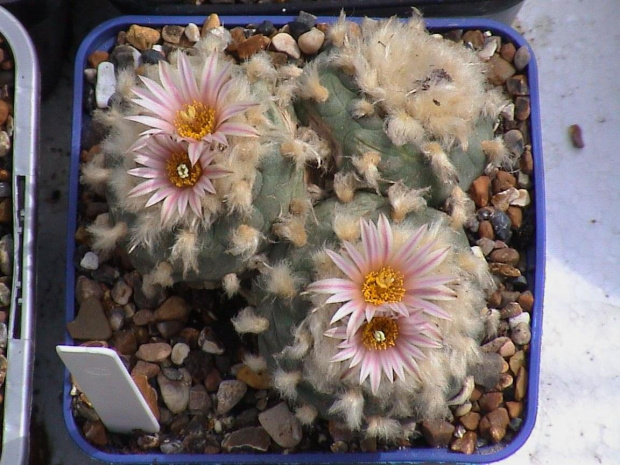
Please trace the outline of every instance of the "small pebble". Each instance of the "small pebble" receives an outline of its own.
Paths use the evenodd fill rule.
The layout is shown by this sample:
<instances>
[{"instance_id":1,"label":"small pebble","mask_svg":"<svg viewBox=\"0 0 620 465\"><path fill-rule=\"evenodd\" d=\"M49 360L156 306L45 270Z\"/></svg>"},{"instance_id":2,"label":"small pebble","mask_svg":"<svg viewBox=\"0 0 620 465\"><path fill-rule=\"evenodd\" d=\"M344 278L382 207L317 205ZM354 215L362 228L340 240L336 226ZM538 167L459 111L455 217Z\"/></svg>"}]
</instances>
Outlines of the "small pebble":
<instances>
[{"instance_id":1,"label":"small pebble","mask_svg":"<svg viewBox=\"0 0 620 465\"><path fill-rule=\"evenodd\" d=\"M172 349L171 355L171 359L174 364L179 366L183 364L188 355L190 351L190 347L186 344L181 342L174 345Z\"/></svg>"},{"instance_id":2,"label":"small pebble","mask_svg":"<svg viewBox=\"0 0 620 465\"><path fill-rule=\"evenodd\" d=\"M282 447L287 448L292 448L299 444L302 438L302 429L301 424L297 418L289 409L284 401L274 407L259 414L258 418L261 425L273 440Z\"/></svg>"},{"instance_id":3,"label":"small pebble","mask_svg":"<svg viewBox=\"0 0 620 465\"><path fill-rule=\"evenodd\" d=\"M186 26L185 31L185 35L189 41L194 43L200 40L201 33L200 32L200 28L194 23L190 23Z\"/></svg>"},{"instance_id":4,"label":"small pebble","mask_svg":"<svg viewBox=\"0 0 620 465\"><path fill-rule=\"evenodd\" d=\"M162 373L157 374L157 380L163 400L167 408L173 413L182 413L187 407L189 402L191 381L191 377L187 373L187 377L183 376L180 380L170 380Z\"/></svg>"},{"instance_id":5,"label":"small pebble","mask_svg":"<svg viewBox=\"0 0 620 465\"><path fill-rule=\"evenodd\" d=\"M271 45L273 49L279 52L283 52L292 58L297 59L301 56L299 47L296 41L290 34L284 33L278 33L273 37L271 41Z\"/></svg>"},{"instance_id":6,"label":"small pebble","mask_svg":"<svg viewBox=\"0 0 620 465\"><path fill-rule=\"evenodd\" d=\"M456 426L444 420L434 420L432 421L423 421L421 425L421 431L428 444L432 447L446 447L449 443Z\"/></svg>"},{"instance_id":7,"label":"small pebble","mask_svg":"<svg viewBox=\"0 0 620 465\"><path fill-rule=\"evenodd\" d=\"M156 343L142 344L136 353L136 357L140 360L150 362L158 363L163 361L171 354L172 350L171 346L167 343L160 342Z\"/></svg>"},{"instance_id":8,"label":"small pebble","mask_svg":"<svg viewBox=\"0 0 620 465\"><path fill-rule=\"evenodd\" d=\"M114 93L116 89L116 85L115 66L110 62L102 62L97 69L97 83L95 89L95 93L96 103L98 108L107 108L110 98Z\"/></svg>"},{"instance_id":9,"label":"small pebble","mask_svg":"<svg viewBox=\"0 0 620 465\"><path fill-rule=\"evenodd\" d=\"M513 59L513 63L517 71L523 71L529 63L531 59L531 55L528 46L522 45L516 52Z\"/></svg>"},{"instance_id":10,"label":"small pebble","mask_svg":"<svg viewBox=\"0 0 620 465\"><path fill-rule=\"evenodd\" d=\"M185 30L182 26L174 25L167 25L162 28L161 35L162 39L167 42L174 44L179 44Z\"/></svg>"},{"instance_id":11,"label":"small pebble","mask_svg":"<svg viewBox=\"0 0 620 465\"><path fill-rule=\"evenodd\" d=\"M509 151L516 157L520 157L524 152L525 144L524 140L523 135L518 129L514 129L509 131L504 134L504 141Z\"/></svg>"},{"instance_id":12,"label":"small pebble","mask_svg":"<svg viewBox=\"0 0 620 465\"><path fill-rule=\"evenodd\" d=\"M5 276L12 276L13 272L13 265L14 243L12 236L13 235L7 234L0 239L0 272Z\"/></svg>"},{"instance_id":13,"label":"small pebble","mask_svg":"<svg viewBox=\"0 0 620 465\"><path fill-rule=\"evenodd\" d=\"M134 24L128 29L126 36L126 40L138 50L143 51L150 48L160 40L160 32L153 28L140 26Z\"/></svg>"},{"instance_id":14,"label":"small pebble","mask_svg":"<svg viewBox=\"0 0 620 465\"><path fill-rule=\"evenodd\" d=\"M509 93L514 96L526 96L530 93L526 75L520 74L511 76L511 77L507 79L506 84L506 88Z\"/></svg>"},{"instance_id":15,"label":"small pebble","mask_svg":"<svg viewBox=\"0 0 620 465\"><path fill-rule=\"evenodd\" d=\"M294 21L287 23L289 33L295 40L299 40L300 36L311 30L311 26L303 22L297 21Z\"/></svg>"},{"instance_id":16,"label":"small pebble","mask_svg":"<svg viewBox=\"0 0 620 465\"><path fill-rule=\"evenodd\" d=\"M257 34L261 34L268 37L272 35L275 31L276 30L273 23L271 21L265 20L264 21L260 23L257 27L256 32Z\"/></svg>"},{"instance_id":17,"label":"small pebble","mask_svg":"<svg viewBox=\"0 0 620 465\"><path fill-rule=\"evenodd\" d=\"M581 149L585 147L583 139L582 130L578 124L574 124L569 127L569 133L570 137L573 147Z\"/></svg>"},{"instance_id":18,"label":"small pebble","mask_svg":"<svg viewBox=\"0 0 620 465\"><path fill-rule=\"evenodd\" d=\"M523 345L528 344L531 340L531 332L529 324L522 322L520 322L513 327L511 333L511 338L514 343L518 345ZM528 312L523 314L529 316Z\"/></svg>"},{"instance_id":19,"label":"small pebble","mask_svg":"<svg viewBox=\"0 0 620 465\"><path fill-rule=\"evenodd\" d=\"M316 54L320 50L323 45L325 38L325 34L317 28L312 28L307 32L301 35L298 40L298 46L302 52L308 55L312 55Z\"/></svg>"},{"instance_id":20,"label":"small pebble","mask_svg":"<svg viewBox=\"0 0 620 465\"><path fill-rule=\"evenodd\" d=\"M124 280L120 279L114 285L111 291L111 296L114 301L118 304L122 306L127 304L133 292L133 290Z\"/></svg>"},{"instance_id":21,"label":"small pebble","mask_svg":"<svg viewBox=\"0 0 620 465\"><path fill-rule=\"evenodd\" d=\"M232 408L240 402L247 390L247 385L241 381L235 380L225 380L220 383L217 393L217 408L216 412L219 416L229 412Z\"/></svg>"},{"instance_id":22,"label":"small pebble","mask_svg":"<svg viewBox=\"0 0 620 465\"><path fill-rule=\"evenodd\" d=\"M269 448L271 441L270 437L263 427L246 427L227 435L221 444L222 448L223 449L228 452L266 452Z\"/></svg>"},{"instance_id":23,"label":"small pebble","mask_svg":"<svg viewBox=\"0 0 620 465\"><path fill-rule=\"evenodd\" d=\"M161 452L168 455L171 454L178 454L184 451L183 443L179 440L173 439L167 439L163 441L160 447Z\"/></svg>"}]
</instances>

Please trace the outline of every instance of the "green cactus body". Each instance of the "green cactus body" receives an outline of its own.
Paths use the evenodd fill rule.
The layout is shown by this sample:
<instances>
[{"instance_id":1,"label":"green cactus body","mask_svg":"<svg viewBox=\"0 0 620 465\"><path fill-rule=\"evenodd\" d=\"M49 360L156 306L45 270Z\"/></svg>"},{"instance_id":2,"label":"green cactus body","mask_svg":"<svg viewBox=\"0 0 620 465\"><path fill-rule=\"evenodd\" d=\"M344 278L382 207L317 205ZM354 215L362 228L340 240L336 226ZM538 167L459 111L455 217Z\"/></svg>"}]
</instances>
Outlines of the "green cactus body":
<instances>
[{"instance_id":1,"label":"green cactus body","mask_svg":"<svg viewBox=\"0 0 620 465\"><path fill-rule=\"evenodd\" d=\"M447 401L461 389L470 370L480 359L479 341L482 337L482 322L479 311L484 307L483 288L490 284L485 281L488 275L465 271L464 262L471 262L470 271L478 267L485 268L471 253L464 232L451 229L445 214L429 208L408 216L401 233L404 237L417 226L428 225L452 250L444 268L458 275L457 293L459 302L450 310L456 316L451 320L428 319L443 332L443 347L429 350L429 359L421 364L422 378L410 384L412 379L382 385L376 393L372 393L367 382L360 384L356 374L351 374L347 362L330 362L337 346L330 338L323 335L338 304L322 305L305 290L317 275L316 255L326 248L335 251L341 250L342 242L334 231L334 222L339 214L374 220L382 214L387 216L391 208L384 197L369 193L358 193L352 201L344 205L332 198L315 206L315 219L307 222L309 242L305 247L296 247L283 243L277 244L272 248L269 257L272 264L286 263L290 272L297 281L299 293L290 297L284 297L270 292L269 275L264 276L254 288L259 302L256 313L270 322L268 330L258 335L259 348L275 373L275 386L279 387L279 376L286 378L289 373L298 373L294 386L286 384L281 389L283 395L299 404L308 404L315 408L321 416L346 421L352 429L365 429L367 434L382 436L369 426L377 418L398 422L445 417L449 415ZM348 393L363 393L361 418L339 407ZM393 434L401 434L403 429L396 429Z\"/></svg>"},{"instance_id":2,"label":"green cactus body","mask_svg":"<svg viewBox=\"0 0 620 465\"><path fill-rule=\"evenodd\" d=\"M385 133L384 119L377 115L355 118L351 116L351 104L360 98L360 93L350 78L338 71L328 68L320 71L320 83L329 91L329 97L324 103L309 99L297 102L295 107L301 122L313 128L324 138L332 143L336 157L337 170L342 173L358 173L352 162L353 156L376 150L382 157L378 167L380 178L379 187L383 194L394 182L401 181L410 188L429 188L428 203L431 207L441 205L450 195L454 186L441 177L431 169L429 161L423 154L419 146L410 143L397 147ZM492 121L486 117L478 122L469 140L469 146L466 151L459 146L453 147L449 153L449 157L458 175L458 185L466 191L474 179L481 175L487 162L486 156L482 150L481 141L491 139L493 135Z\"/></svg>"}]
</instances>

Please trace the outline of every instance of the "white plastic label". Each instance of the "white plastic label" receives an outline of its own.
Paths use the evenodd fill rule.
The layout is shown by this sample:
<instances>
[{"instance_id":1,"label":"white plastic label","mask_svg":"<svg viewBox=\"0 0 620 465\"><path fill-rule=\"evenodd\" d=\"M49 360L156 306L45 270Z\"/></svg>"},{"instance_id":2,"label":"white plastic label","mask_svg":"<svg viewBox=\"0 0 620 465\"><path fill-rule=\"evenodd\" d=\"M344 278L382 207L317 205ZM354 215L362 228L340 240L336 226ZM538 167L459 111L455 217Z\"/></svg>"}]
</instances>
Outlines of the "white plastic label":
<instances>
[{"instance_id":1,"label":"white plastic label","mask_svg":"<svg viewBox=\"0 0 620 465\"><path fill-rule=\"evenodd\" d=\"M58 354L73 376L83 393L87 396L101 420L109 431L120 433L130 433L137 429L149 433L159 432L160 426L141 393L115 351L110 348L65 346L60 345L56 347Z\"/></svg>"}]
</instances>

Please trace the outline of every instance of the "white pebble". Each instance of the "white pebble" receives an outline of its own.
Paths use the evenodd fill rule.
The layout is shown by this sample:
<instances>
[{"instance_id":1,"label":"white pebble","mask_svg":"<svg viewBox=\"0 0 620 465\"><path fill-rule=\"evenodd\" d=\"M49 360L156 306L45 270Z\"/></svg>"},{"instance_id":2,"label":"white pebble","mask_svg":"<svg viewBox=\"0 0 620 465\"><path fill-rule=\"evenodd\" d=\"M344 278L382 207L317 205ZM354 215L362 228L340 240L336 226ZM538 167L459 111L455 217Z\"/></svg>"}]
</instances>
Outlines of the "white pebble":
<instances>
[{"instance_id":1,"label":"white pebble","mask_svg":"<svg viewBox=\"0 0 620 465\"><path fill-rule=\"evenodd\" d=\"M80 263L80 266L85 269L93 271L98 269L99 263L99 258L97 254L89 251L85 254Z\"/></svg>"},{"instance_id":2,"label":"white pebble","mask_svg":"<svg viewBox=\"0 0 620 465\"><path fill-rule=\"evenodd\" d=\"M515 328L518 324L523 323L525 323L529 325L530 323L531 318L529 313L527 312L523 312L520 314L515 316L508 319L508 322L511 329Z\"/></svg>"},{"instance_id":3,"label":"white pebble","mask_svg":"<svg viewBox=\"0 0 620 465\"><path fill-rule=\"evenodd\" d=\"M514 103L510 103L503 107L501 111L501 113L502 117L508 121L514 121L515 109L515 105Z\"/></svg>"},{"instance_id":4,"label":"white pebble","mask_svg":"<svg viewBox=\"0 0 620 465\"><path fill-rule=\"evenodd\" d=\"M309 55L313 55L317 53L320 49L324 43L325 35L323 32L316 28L312 28L307 32L301 35L298 40L298 46L302 52Z\"/></svg>"},{"instance_id":5,"label":"white pebble","mask_svg":"<svg viewBox=\"0 0 620 465\"><path fill-rule=\"evenodd\" d=\"M277 51L285 53L289 56L295 59L300 58L301 54L298 44L292 36L286 33L277 33L272 39L271 44L273 48Z\"/></svg>"},{"instance_id":6,"label":"white pebble","mask_svg":"<svg viewBox=\"0 0 620 465\"><path fill-rule=\"evenodd\" d=\"M200 38L200 30L196 24L194 23L190 23L186 26L185 30L185 34L188 39L192 42L197 42Z\"/></svg>"},{"instance_id":7,"label":"white pebble","mask_svg":"<svg viewBox=\"0 0 620 465\"><path fill-rule=\"evenodd\" d=\"M103 61L99 64L97 70L97 82L95 88L95 96L98 109L99 108L107 108L110 97L114 94L117 82L115 74L115 66L110 62Z\"/></svg>"},{"instance_id":8,"label":"white pebble","mask_svg":"<svg viewBox=\"0 0 620 465\"><path fill-rule=\"evenodd\" d=\"M96 83L97 74L97 70L94 68L88 68L84 70L84 74L86 81L92 84Z\"/></svg>"},{"instance_id":9,"label":"white pebble","mask_svg":"<svg viewBox=\"0 0 620 465\"><path fill-rule=\"evenodd\" d=\"M176 344L172 347L171 358L172 362L178 365L182 365L187 357L190 351L190 347L186 344L181 342Z\"/></svg>"},{"instance_id":10,"label":"white pebble","mask_svg":"<svg viewBox=\"0 0 620 465\"><path fill-rule=\"evenodd\" d=\"M529 175L519 171L517 181L519 187L525 189L527 189L531 187L531 180Z\"/></svg>"},{"instance_id":11,"label":"white pebble","mask_svg":"<svg viewBox=\"0 0 620 465\"><path fill-rule=\"evenodd\" d=\"M483 49L478 52L478 56L481 60L486 61L488 61L494 54L497 49L498 45L497 46L497 41L493 40L489 40L485 45Z\"/></svg>"},{"instance_id":12,"label":"white pebble","mask_svg":"<svg viewBox=\"0 0 620 465\"><path fill-rule=\"evenodd\" d=\"M518 197L510 202L510 205L524 207L530 204L531 202L530 196L528 191L524 189L519 189L518 192Z\"/></svg>"}]
</instances>

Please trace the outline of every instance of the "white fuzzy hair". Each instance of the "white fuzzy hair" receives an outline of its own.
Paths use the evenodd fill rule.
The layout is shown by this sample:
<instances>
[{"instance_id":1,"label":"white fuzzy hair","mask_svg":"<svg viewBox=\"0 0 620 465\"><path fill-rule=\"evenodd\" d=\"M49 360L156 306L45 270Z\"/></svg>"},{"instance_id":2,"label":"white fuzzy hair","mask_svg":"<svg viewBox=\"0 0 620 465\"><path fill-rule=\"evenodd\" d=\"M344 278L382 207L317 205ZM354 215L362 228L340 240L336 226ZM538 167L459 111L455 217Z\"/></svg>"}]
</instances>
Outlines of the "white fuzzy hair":
<instances>
[{"instance_id":1,"label":"white fuzzy hair","mask_svg":"<svg viewBox=\"0 0 620 465\"><path fill-rule=\"evenodd\" d=\"M240 334L252 333L257 334L266 331L269 327L269 322L266 318L256 315L253 307L246 307L239 312L231 321L236 331Z\"/></svg>"},{"instance_id":2,"label":"white fuzzy hair","mask_svg":"<svg viewBox=\"0 0 620 465\"><path fill-rule=\"evenodd\" d=\"M341 202L347 203L352 201L356 190L359 186L359 182L355 173L351 172L337 172L334 177L334 183L333 185L336 195Z\"/></svg>"},{"instance_id":3,"label":"white fuzzy hair","mask_svg":"<svg viewBox=\"0 0 620 465\"><path fill-rule=\"evenodd\" d=\"M259 81L268 83L274 85L278 77L278 72L274 66L271 58L268 53L261 51L261 52L254 54L249 60L242 64L247 74L249 81L252 83Z\"/></svg>"},{"instance_id":4,"label":"white fuzzy hair","mask_svg":"<svg viewBox=\"0 0 620 465\"><path fill-rule=\"evenodd\" d=\"M367 185L375 190L379 194L379 189L380 173L378 169L378 166L381 161L381 155L379 152L371 150L352 158L352 163Z\"/></svg>"},{"instance_id":5,"label":"white fuzzy hair","mask_svg":"<svg viewBox=\"0 0 620 465\"><path fill-rule=\"evenodd\" d=\"M326 101L329 97L329 91L320 83L319 70L318 66L321 61L322 60L318 59L310 62L303 67L303 73L300 77L296 94L300 97L306 99L310 99L321 103Z\"/></svg>"},{"instance_id":6,"label":"white fuzzy hair","mask_svg":"<svg viewBox=\"0 0 620 465\"><path fill-rule=\"evenodd\" d=\"M342 241L355 242L360 238L361 231L359 218L347 212L346 209L337 209L332 220L332 228L337 237Z\"/></svg>"},{"instance_id":7,"label":"white fuzzy hair","mask_svg":"<svg viewBox=\"0 0 620 465\"><path fill-rule=\"evenodd\" d=\"M366 437L372 437L388 441L392 441L403 436L402 428L400 422L394 419L378 416L372 416L367 418L367 422Z\"/></svg>"},{"instance_id":8,"label":"white fuzzy hair","mask_svg":"<svg viewBox=\"0 0 620 465\"><path fill-rule=\"evenodd\" d=\"M460 229L471 215L473 215L475 208L474 204L470 197L463 191L461 187L457 185L453 188L450 196L448 200L452 222L452 226L456 229Z\"/></svg>"},{"instance_id":9,"label":"white fuzzy hair","mask_svg":"<svg viewBox=\"0 0 620 465\"><path fill-rule=\"evenodd\" d=\"M228 273L223 277L222 282L222 286L228 298L232 298L234 296L239 292L240 288L240 281L238 276L234 273Z\"/></svg>"},{"instance_id":10,"label":"white fuzzy hair","mask_svg":"<svg viewBox=\"0 0 620 465\"><path fill-rule=\"evenodd\" d=\"M299 294L299 287L301 283L301 279L295 274L288 263L283 261L271 267L267 273L266 287L267 291L280 297L286 299L291 299Z\"/></svg>"},{"instance_id":11,"label":"white fuzzy hair","mask_svg":"<svg viewBox=\"0 0 620 465\"><path fill-rule=\"evenodd\" d=\"M307 234L305 228L305 217L294 215L286 215L278 218L272 227L272 230L275 235L285 240L287 240L297 247L304 247L307 243Z\"/></svg>"},{"instance_id":12,"label":"white fuzzy hair","mask_svg":"<svg viewBox=\"0 0 620 465\"><path fill-rule=\"evenodd\" d=\"M372 116L375 112L375 108L371 101L363 98L359 98L361 99L356 99L351 102L349 108L350 113L353 118L356 119L362 118L366 116Z\"/></svg>"},{"instance_id":13,"label":"white fuzzy hair","mask_svg":"<svg viewBox=\"0 0 620 465\"><path fill-rule=\"evenodd\" d=\"M297 386L302 379L302 373L299 371L286 371L280 368L278 368L273 375L273 385L284 399L291 401L296 400L298 394L297 391Z\"/></svg>"},{"instance_id":14,"label":"white fuzzy hair","mask_svg":"<svg viewBox=\"0 0 620 465\"><path fill-rule=\"evenodd\" d=\"M110 220L109 214L105 213L98 216L95 222L87 227L87 232L91 235L93 240L91 245L92 249L98 253L102 257L108 257L116 247L119 241L125 237L127 233L127 225L123 222L119 222L113 225Z\"/></svg>"},{"instance_id":15,"label":"white fuzzy hair","mask_svg":"<svg viewBox=\"0 0 620 465\"><path fill-rule=\"evenodd\" d=\"M293 330L293 343L283 349L282 354L286 358L294 360L300 360L307 354L311 347L312 343L312 337L305 325L303 322Z\"/></svg>"},{"instance_id":16,"label":"white fuzzy hair","mask_svg":"<svg viewBox=\"0 0 620 465\"><path fill-rule=\"evenodd\" d=\"M87 185L97 193L102 195L105 191L105 187L111 176L111 170L104 166L105 158L102 152L95 154L89 162L82 165L81 170L80 183Z\"/></svg>"},{"instance_id":17,"label":"white fuzzy hair","mask_svg":"<svg viewBox=\"0 0 620 465\"><path fill-rule=\"evenodd\" d=\"M268 370L268 367L266 359L260 355L249 354L245 354L243 358L243 363L251 370L256 373L260 373Z\"/></svg>"},{"instance_id":18,"label":"white fuzzy hair","mask_svg":"<svg viewBox=\"0 0 620 465\"><path fill-rule=\"evenodd\" d=\"M341 393L337 396L337 400L333 402L329 409L329 413L333 415L338 415L343 417L347 427L353 431L359 430L362 426L364 406L365 402L361 389L350 388L346 391Z\"/></svg>"},{"instance_id":19,"label":"white fuzzy hair","mask_svg":"<svg viewBox=\"0 0 620 465\"><path fill-rule=\"evenodd\" d=\"M302 425L307 426L312 425L316 419L318 415L318 411L312 406L308 404L303 404L295 409L295 415Z\"/></svg>"},{"instance_id":20,"label":"white fuzzy hair","mask_svg":"<svg viewBox=\"0 0 620 465\"><path fill-rule=\"evenodd\" d=\"M180 261L183 265L183 272L186 276L191 270L198 272L198 255L199 245L198 236L195 231L193 231L186 229L180 229L175 237L175 241L170 254L170 261Z\"/></svg>"},{"instance_id":21,"label":"white fuzzy hair","mask_svg":"<svg viewBox=\"0 0 620 465\"><path fill-rule=\"evenodd\" d=\"M392 208L392 220L396 223L402 222L410 212L420 211L427 206L427 202L424 196L427 195L430 188L417 189L408 187L400 180L391 186L390 186L387 191L389 201Z\"/></svg>"},{"instance_id":22,"label":"white fuzzy hair","mask_svg":"<svg viewBox=\"0 0 620 465\"><path fill-rule=\"evenodd\" d=\"M492 140L481 141L481 147L489 162L488 166L484 170L489 172L496 168L505 167L509 167L511 164L511 153L507 148L504 140L502 136L498 136Z\"/></svg>"},{"instance_id":23,"label":"white fuzzy hair","mask_svg":"<svg viewBox=\"0 0 620 465\"><path fill-rule=\"evenodd\" d=\"M256 254L262 239L262 235L260 231L251 226L245 224L241 224L232 231L230 238L230 245L228 249L228 252L236 256L249 257Z\"/></svg>"},{"instance_id":24,"label":"white fuzzy hair","mask_svg":"<svg viewBox=\"0 0 620 465\"><path fill-rule=\"evenodd\" d=\"M406 113L403 109L399 111L395 111L389 114L384 123L384 130L394 145L401 146L410 143L417 145L421 144L424 140L426 135L424 128L420 122Z\"/></svg>"},{"instance_id":25,"label":"white fuzzy hair","mask_svg":"<svg viewBox=\"0 0 620 465\"><path fill-rule=\"evenodd\" d=\"M143 289L146 296L152 296L156 286L167 287L171 287L174 283L172 276L173 267L167 261L162 261L157 264L151 272L143 275Z\"/></svg>"},{"instance_id":26,"label":"white fuzzy hair","mask_svg":"<svg viewBox=\"0 0 620 465\"><path fill-rule=\"evenodd\" d=\"M424 144L421 148L422 152L429 162L432 170L436 177L437 177L444 183L454 184L458 183L458 175L455 167L439 143L435 142L431 142Z\"/></svg>"}]
</instances>

